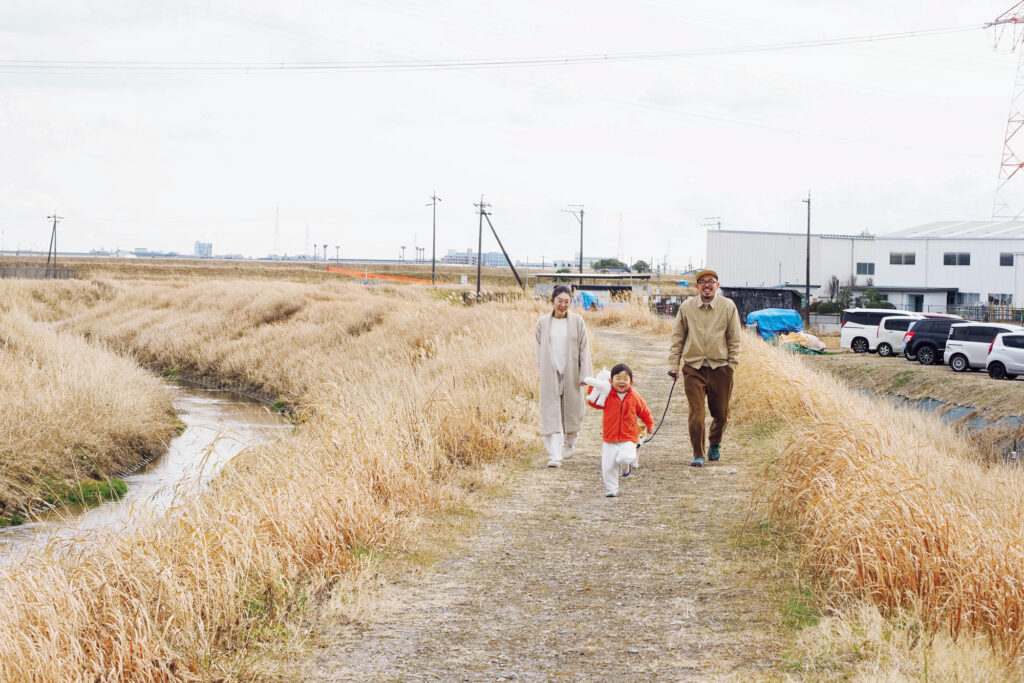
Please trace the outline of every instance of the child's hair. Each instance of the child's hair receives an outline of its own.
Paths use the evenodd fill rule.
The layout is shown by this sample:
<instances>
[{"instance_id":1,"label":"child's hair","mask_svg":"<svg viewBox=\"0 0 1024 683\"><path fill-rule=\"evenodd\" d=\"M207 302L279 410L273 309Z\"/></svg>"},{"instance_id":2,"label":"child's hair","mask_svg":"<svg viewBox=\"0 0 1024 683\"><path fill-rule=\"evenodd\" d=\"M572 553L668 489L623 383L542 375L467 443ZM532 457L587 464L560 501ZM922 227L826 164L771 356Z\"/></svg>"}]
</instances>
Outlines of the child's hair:
<instances>
[{"instance_id":1,"label":"child's hair","mask_svg":"<svg viewBox=\"0 0 1024 683\"><path fill-rule=\"evenodd\" d=\"M563 284L559 284L554 287L551 296L552 303L556 297L560 294L564 293L568 294L571 299L572 294L572 290L570 286Z\"/></svg>"},{"instance_id":2,"label":"child's hair","mask_svg":"<svg viewBox=\"0 0 1024 683\"><path fill-rule=\"evenodd\" d=\"M629 376L631 381L633 380L633 374L629 366L624 363L617 363L611 370L609 375L613 378L618 374L622 372L626 372Z\"/></svg>"}]
</instances>

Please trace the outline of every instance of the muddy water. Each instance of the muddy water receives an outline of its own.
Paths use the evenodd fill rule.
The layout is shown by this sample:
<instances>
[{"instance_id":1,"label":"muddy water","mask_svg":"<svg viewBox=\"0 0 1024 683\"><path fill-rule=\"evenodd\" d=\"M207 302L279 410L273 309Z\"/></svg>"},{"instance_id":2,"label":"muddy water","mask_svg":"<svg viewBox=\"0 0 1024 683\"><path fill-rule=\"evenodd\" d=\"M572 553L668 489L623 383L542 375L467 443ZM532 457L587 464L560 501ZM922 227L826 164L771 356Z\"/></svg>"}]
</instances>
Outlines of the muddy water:
<instances>
[{"instance_id":1,"label":"muddy water","mask_svg":"<svg viewBox=\"0 0 1024 683\"><path fill-rule=\"evenodd\" d=\"M161 514L182 497L196 493L232 458L245 448L281 434L291 428L286 420L263 405L225 392L208 391L185 385L172 385L167 388L174 393L173 404L175 412L186 427L182 434L172 440L166 452L135 472L123 478L129 487L125 498L89 509L73 508L45 513L27 524L0 530L0 563L5 563L29 550L51 543L71 546L88 541L100 531L127 529L140 518Z\"/></svg>"}]
</instances>

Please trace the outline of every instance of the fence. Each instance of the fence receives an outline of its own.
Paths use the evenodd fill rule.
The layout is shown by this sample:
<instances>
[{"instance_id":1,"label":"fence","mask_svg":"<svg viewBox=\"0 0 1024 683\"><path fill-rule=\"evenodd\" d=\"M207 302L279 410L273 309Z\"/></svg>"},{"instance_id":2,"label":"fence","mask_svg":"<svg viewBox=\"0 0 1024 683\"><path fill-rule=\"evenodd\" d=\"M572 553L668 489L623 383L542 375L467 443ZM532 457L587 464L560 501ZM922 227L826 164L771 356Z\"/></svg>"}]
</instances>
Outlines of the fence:
<instances>
[{"instance_id":1,"label":"fence","mask_svg":"<svg viewBox=\"0 0 1024 683\"><path fill-rule=\"evenodd\" d=\"M75 269L71 268L41 267L13 266L0 268L0 278L55 279L71 279L75 278Z\"/></svg>"},{"instance_id":2,"label":"fence","mask_svg":"<svg viewBox=\"0 0 1024 683\"><path fill-rule=\"evenodd\" d=\"M986 322L1006 322L1024 324L1024 309L1007 305L984 304L971 306L948 306L946 312L960 316L967 320Z\"/></svg>"}]
</instances>

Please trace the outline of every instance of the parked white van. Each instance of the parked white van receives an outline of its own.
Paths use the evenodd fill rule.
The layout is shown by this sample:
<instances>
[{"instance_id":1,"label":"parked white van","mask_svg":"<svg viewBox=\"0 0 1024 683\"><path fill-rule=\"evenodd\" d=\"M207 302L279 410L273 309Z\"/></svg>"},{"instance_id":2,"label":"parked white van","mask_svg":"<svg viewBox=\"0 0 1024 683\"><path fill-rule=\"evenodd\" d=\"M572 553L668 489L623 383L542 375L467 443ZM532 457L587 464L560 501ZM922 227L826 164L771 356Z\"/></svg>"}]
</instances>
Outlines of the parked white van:
<instances>
[{"instance_id":1,"label":"parked white van","mask_svg":"<svg viewBox=\"0 0 1024 683\"><path fill-rule=\"evenodd\" d=\"M902 354L904 337L911 324L917 320L921 319L921 315L913 314L906 315L892 315L882 318L877 327L875 338L869 340L869 351L876 351L880 357L887 357Z\"/></svg>"},{"instance_id":2,"label":"parked white van","mask_svg":"<svg viewBox=\"0 0 1024 683\"><path fill-rule=\"evenodd\" d=\"M1024 373L1024 333L1003 333L996 336L990 346L987 361L987 368L989 376L995 379L1014 379L1019 375Z\"/></svg>"},{"instance_id":3,"label":"parked white van","mask_svg":"<svg viewBox=\"0 0 1024 683\"><path fill-rule=\"evenodd\" d=\"M953 371L960 372L987 368L989 348L997 335L1007 332L1024 332L1024 328L1015 325L1003 323L966 322L951 325L944 352L943 360Z\"/></svg>"},{"instance_id":4,"label":"parked white van","mask_svg":"<svg viewBox=\"0 0 1024 683\"><path fill-rule=\"evenodd\" d=\"M912 317L920 317L920 315L909 311L893 309L881 309L854 308L843 310L841 320L840 348L849 348L858 353L862 353L875 350L871 343L876 338L878 325L883 318L896 315Z\"/></svg>"}]
</instances>

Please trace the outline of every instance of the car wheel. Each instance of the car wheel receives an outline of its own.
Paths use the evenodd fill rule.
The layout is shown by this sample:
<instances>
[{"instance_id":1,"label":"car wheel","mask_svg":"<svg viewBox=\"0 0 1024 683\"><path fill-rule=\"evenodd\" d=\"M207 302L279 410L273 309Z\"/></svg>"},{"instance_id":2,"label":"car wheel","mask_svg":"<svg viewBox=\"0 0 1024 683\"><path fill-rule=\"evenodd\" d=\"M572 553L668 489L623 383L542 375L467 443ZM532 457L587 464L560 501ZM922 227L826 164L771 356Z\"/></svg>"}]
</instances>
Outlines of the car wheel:
<instances>
[{"instance_id":1,"label":"car wheel","mask_svg":"<svg viewBox=\"0 0 1024 683\"><path fill-rule=\"evenodd\" d=\"M988 373L991 378L996 379L1003 379L1007 377L1006 370L1004 364L998 361L994 361L988 365Z\"/></svg>"},{"instance_id":2,"label":"car wheel","mask_svg":"<svg viewBox=\"0 0 1024 683\"><path fill-rule=\"evenodd\" d=\"M913 361L917 360L917 356L916 353L911 353L907 351L904 351L904 355L905 359L909 361Z\"/></svg>"},{"instance_id":3,"label":"car wheel","mask_svg":"<svg viewBox=\"0 0 1024 683\"><path fill-rule=\"evenodd\" d=\"M869 350L869 346L867 340L863 338L855 338L851 343L851 349L856 353L864 353Z\"/></svg>"},{"instance_id":4,"label":"car wheel","mask_svg":"<svg viewBox=\"0 0 1024 683\"><path fill-rule=\"evenodd\" d=\"M919 348L916 354L918 362L923 365L929 365L934 364L936 356L936 352L933 347L925 345Z\"/></svg>"},{"instance_id":5,"label":"car wheel","mask_svg":"<svg viewBox=\"0 0 1024 683\"><path fill-rule=\"evenodd\" d=\"M877 352L880 357L888 357L894 354L891 346L887 343L880 343L877 348Z\"/></svg>"},{"instance_id":6,"label":"car wheel","mask_svg":"<svg viewBox=\"0 0 1024 683\"><path fill-rule=\"evenodd\" d=\"M952 370L956 372L966 372L969 368L969 363L967 358L962 354L956 354L949 360L949 365Z\"/></svg>"}]
</instances>

